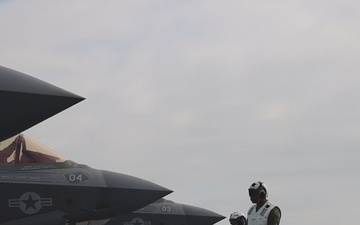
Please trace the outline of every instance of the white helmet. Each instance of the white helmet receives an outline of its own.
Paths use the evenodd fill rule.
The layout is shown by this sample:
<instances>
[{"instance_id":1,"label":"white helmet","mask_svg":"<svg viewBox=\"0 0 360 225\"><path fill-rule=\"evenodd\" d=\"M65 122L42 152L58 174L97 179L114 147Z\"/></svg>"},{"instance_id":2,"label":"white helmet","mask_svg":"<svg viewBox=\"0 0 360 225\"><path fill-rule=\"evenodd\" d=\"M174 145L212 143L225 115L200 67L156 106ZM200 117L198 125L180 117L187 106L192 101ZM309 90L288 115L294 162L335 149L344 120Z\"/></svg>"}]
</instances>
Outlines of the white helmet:
<instances>
[{"instance_id":1,"label":"white helmet","mask_svg":"<svg viewBox=\"0 0 360 225\"><path fill-rule=\"evenodd\" d=\"M239 218L240 217L244 217L245 219L245 215L244 214L237 212L235 212L231 214L229 220L235 220Z\"/></svg>"},{"instance_id":2,"label":"white helmet","mask_svg":"<svg viewBox=\"0 0 360 225\"><path fill-rule=\"evenodd\" d=\"M268 197L268 193L267 189L268 190L265 184L261 181L257 181L257 182L252 183L248 190L249 190L249 194L250 196L253 195L259 195L261 197Z\"/></svg>"},{"instance_id":3,"label":"white helmet","mask_svg":"<svg viewBox=\"0 0 360 225\"><path fill-rule=\"evenodd\" d=\"M245 225L246 223L246 217L241 213L235 212L230 215L229 221L231 225Z\"/></svg>"}]
</instances>

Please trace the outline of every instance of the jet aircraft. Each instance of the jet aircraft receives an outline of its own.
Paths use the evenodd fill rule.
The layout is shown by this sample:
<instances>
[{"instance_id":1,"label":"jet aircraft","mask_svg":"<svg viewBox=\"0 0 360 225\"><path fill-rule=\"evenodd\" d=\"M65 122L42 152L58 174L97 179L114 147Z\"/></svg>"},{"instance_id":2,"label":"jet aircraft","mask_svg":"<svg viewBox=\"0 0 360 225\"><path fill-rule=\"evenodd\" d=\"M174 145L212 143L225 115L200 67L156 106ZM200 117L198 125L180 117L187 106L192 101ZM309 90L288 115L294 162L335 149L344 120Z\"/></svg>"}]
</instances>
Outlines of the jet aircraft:
<instances>
[{"instance_id":1,"label":"jet aircraft","mask_svg":"<svg viewBox=\"0 0 360 225\"><path fill-rule=\"evenodd\" d=\"M72 225L82 221L96 220L110 218L116 215L133 211L142 207L172 192L172 191L151 182L124 174L101 170L97 170L84 165L80 165L57 154L28 137L18 134L44 120L83 100L84 98L20 72L0 66L0 100L1 104L0 117L0 187L2 193L0 197L0 225L63 225L67 223Z\"/></svg>"},{"instance_id":2,"label":"jet aircraft","mask_svg":"<svg viewBox=\"0 0 360 225\"><path fill-rule=\"evenodd\" d=\"M148 205L141 209L134 211L130 213L119 215L108 220L95 221L91 221L88 223L81 223L78 225L212 225L220 221L225 218L225 217L212 211L202 208L194 206L183 204L178 203L162 198Z\"/></svg>"},{"instance_id":3,"label":"jet aircraft","mask_svg":"<svg viewBox=\"0 0 360 225\"><path fill-rule=\"evenodd\" d=\"M0 225L50 225L99 224L114 225L118 224L131 225L132 223L148 225L151 223L168 225L210 225L224 218L223 216L202 208L175 203L164 199L154 202L156 200L172 192L170 190L145 180L127 175L113 172L94 169L85 165L78 164L58 154L28 137L19 133L85 99L84 98L20 72L0 66L0 100L2 107L0 114L0 189L4 191L0 197Z\"/></svg>"},{"instance_id":4,"label":"jet aircraft","mask_svg":"<svg viewBox=\"0 0 360 225\"><path fill-rule=\"evenodd\" d=\"M94 169L71 161L25 135L19 134L0 143L0 188L3 192L0 196L0 225L37 225L48 224L54 225L75 224L82 221L96 220L109 218L141 208L170 193L172 191L151 182L127 175L108 171Z\"/></svg>"},{"instance_id":5,"label":"jet aircraft","mask_svg":"<svg viewBox=\"0 0 360 225\"><path fill-rule=\"evenodd\" d=\"M216 223L225 218L225 217L212 211L202 208L190 205L176 203L170 200L168 200L161 198L163 199L158 200L139 210L127 214L119 215L111 219L106 225L211 225Z\"/></svg>"}]
</instances>

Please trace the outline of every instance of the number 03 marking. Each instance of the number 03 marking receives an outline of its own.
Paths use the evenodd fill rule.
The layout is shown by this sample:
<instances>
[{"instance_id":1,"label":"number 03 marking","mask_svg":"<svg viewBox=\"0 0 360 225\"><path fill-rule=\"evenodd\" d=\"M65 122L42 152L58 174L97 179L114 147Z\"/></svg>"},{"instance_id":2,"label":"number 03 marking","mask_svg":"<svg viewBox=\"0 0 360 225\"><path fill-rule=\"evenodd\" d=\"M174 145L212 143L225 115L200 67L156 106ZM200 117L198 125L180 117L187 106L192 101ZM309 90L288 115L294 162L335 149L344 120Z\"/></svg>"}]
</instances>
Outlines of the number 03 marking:
<instances>
[{"instance_id":1,"label":"number 03 marking","mask_svg":"<svg viewBox=\"0 0 360 225\"><path fill-rule=\"evenodd\" d=\"M171 207L169 206L162 206L162 208L161 208L163 212L171 212Z\"/></svg>"}]
</instances>

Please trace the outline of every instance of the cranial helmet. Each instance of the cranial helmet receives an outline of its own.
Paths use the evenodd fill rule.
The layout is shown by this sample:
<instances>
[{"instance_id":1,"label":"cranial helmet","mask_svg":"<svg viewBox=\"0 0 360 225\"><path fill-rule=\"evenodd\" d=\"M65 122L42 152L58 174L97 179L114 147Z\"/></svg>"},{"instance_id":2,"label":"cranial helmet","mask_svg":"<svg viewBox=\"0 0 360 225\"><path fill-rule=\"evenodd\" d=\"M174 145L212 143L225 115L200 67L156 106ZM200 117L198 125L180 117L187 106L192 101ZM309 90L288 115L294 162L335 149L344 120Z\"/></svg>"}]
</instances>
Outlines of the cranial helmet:
<instances>
[{"instance_id":1,"label":"cranial helmet","mask_svg":"<svg viewBox=\"0 0 360 225\"><path fill-rule=\"evenodd\" d=\"M268 193L266 185L262 182L261 181L257 181L252 184L251 185L248 190L249 190L249 196L258 196L262 198L268 197Z\"/></svg>"},{"instance_id":2,"label":"cranial helmet","mask_svg":"<svg viewBox=\"0 0 360 225\"><path fill-rule=\"evenodd\" d=\"M235 212L231 214L229 220L236 220L241 217L245 217L244 214L237 212Z\"/></svg>"},{"instance_id":3,"label":"cranial helmet","mask_svg":"<svg viewBox=\"0 0 360 225\"><path fill-rule=\"evenodd\" d=\"M245 225L246 223L246 217L241 213L235 212L230 215L229 221L231 225Z\"/></svg>"}]
</instances>

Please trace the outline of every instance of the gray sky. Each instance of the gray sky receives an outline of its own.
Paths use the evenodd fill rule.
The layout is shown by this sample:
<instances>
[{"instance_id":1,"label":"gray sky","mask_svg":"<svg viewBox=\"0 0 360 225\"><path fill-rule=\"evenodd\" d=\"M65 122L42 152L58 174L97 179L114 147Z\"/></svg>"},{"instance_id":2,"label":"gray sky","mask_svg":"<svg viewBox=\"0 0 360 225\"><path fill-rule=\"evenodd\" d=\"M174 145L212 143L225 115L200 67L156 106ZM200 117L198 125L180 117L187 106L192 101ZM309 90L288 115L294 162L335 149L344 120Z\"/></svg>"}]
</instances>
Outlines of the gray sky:
<instances>
[{"instance_id":1,"label":"gray sky","mask_svg":"<svg viewBox=\"0 0 360 225\"><path fill-rule=\"evenodd\" d=\"M26 73L86 98L83 102L28 130L24 133L73 160L96 168L117 171L149 180L173 190L167 199L206 208L227 216L234 211L246 213L251 204L247 195L247 189L253 181L263 180L269 188L269 199L283 210L282 224L302 225L306 223L334 225L341 224L355 224L359 213L360 185L359 151L360 143L360 2L352 0L305 0L217 1L213 0L149 1L97 1L89 0L53 1L47 0L17 1L0 1L0 65ZM219 225L229 224L226 218Z\"/></svg>"}]
</instances>

